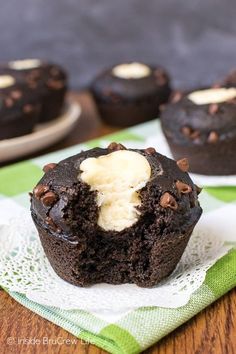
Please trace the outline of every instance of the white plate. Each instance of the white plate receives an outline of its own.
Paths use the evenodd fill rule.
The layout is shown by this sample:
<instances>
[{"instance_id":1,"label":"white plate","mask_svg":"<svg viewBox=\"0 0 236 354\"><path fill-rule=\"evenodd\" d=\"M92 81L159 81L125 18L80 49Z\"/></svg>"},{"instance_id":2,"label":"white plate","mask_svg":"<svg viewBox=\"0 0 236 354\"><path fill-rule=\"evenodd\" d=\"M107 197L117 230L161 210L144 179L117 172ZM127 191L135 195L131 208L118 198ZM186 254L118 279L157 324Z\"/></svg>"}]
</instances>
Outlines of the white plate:
<instances>
[{"instance_id":1,"label":"white plate","mask_svg":"<svg viewBox=\"0 0 236 354\"><path fill-rule=\"evenodd\" d=\"M18 137L9 139L1 140L0 143L0 162L2 162L13 159L21 157L37 151L52 145L67 135L73 128L75 124L78 120L80 116L81 112L81 106L76 102L71 100L67 102L65 110L63 114L58 118L50 122L38 125L36 127L33 133Z\"/></svg>"}]
</instances>

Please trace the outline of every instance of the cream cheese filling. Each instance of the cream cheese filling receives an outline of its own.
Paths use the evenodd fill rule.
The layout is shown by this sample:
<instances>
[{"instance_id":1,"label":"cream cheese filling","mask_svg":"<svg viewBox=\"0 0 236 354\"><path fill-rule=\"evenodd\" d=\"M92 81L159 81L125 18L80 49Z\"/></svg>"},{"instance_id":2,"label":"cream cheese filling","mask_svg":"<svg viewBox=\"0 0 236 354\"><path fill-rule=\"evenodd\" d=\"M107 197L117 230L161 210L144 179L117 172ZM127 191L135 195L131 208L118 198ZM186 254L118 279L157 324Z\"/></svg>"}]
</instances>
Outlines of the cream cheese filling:
<instances>
[{"instance_id":1,"label":"cream cheese filling","mask_svg":"<svg viewBox=\"0 0 236 354\"><path fill-rule=\"evenodd\" d=\"M192 102L198 105L210 104L215 103L222 103L232 99L236 97L236 88L212 88L210 89L195 91L189 94L188 97Z\"/></svg>"},{"instance_id":2,"label":"cream cheese filling","mask_svg":"<svg viewBox=\"0 0 236 354\"><path fill-rule=\"evenodd\" d=\"M119 150L106 155L100 156L96 158L88 158L83 161L80 166L81 173L80 177L83 182L87 183L92 191L97 191L97 204L99 207L98 225L105 230L121 231L126 228L132 226L138 219L140 214L136 207L141 206L141 200L139 192L147 183L151 176L151 168L149 163L145 157L137 152L125 150Z\"/></svg>"}]
</instances>

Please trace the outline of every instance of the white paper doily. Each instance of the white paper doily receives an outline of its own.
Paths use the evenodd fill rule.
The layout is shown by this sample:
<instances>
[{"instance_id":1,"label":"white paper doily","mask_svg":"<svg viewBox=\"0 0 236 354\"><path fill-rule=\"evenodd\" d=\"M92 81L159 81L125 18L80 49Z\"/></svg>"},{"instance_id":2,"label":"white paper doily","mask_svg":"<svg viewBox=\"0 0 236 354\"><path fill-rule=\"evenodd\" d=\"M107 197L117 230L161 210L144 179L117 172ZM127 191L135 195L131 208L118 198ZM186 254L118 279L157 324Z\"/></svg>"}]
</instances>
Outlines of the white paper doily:
<instances>
[{"instance_id":1,"label":"white paper doily","mask_svg":"<svg viewBox=\"0 0 236 354\"><path fill-rule=\"evenodd\" d=\"M208 230L206 234L201 228L201 223L195 230L181 260L172 275L155 288L150 289L140 288L133 284L117 285L100 284L87 288L82 288L74 286L60 279L54 272L45 256L36 231L28 211L16 206L14 212L15 218L0 219L0 284L9 290L25 294L29 299L41 304L57 307L63 309L78 309L90 311L98 314L99 312L123 313L136 308L146 306L157 306L171 308L177 308L186 304L189 300L192 293L202 285L208 269L229 250L229 246L224 245L224 241ZM11 202L8 207L12 210ZM5 213L9 215L6 209Z\"/></svg>"}]
</instances>

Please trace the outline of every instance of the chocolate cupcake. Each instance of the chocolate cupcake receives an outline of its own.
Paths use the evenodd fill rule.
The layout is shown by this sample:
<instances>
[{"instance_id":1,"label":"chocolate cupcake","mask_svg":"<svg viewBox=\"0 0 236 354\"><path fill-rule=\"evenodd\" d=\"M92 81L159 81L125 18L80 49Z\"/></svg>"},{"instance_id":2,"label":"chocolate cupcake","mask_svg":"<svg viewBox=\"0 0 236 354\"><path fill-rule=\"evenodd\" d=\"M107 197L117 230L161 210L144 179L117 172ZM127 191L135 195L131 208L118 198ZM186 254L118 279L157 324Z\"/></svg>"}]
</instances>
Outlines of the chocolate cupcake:
<instances>
[{"instance_id":1,"label":"chocolate cupcake","mask_svg":"<svg viewBox=\"0 0 236 354\"><path fill-rule=\"evenodd\" d=\"M103 282L113 284L134 283L143 287L150 287L155 285L172 272L179 261L202 211L197 198L199 190L192 182L187 172L188 164L186 159L176 162L161 155L152 148L141 150L127 149L118 143L111 143L107 149L96 148L83 152L62 161L58 164L49 164L44 167L45 174L34 189L31 198L31 211L33 220L37 228L45 253L56 273L65 280L75 285L84 286Z\"/></svg>"},{"instance_id":2,"label":"chocolate cupcake","mask_svg":"<svg viewBox=\"0 0 236 354\"><path fill-rule=\"evenodd\" d=\"M42 61L38 59L26 59L22 60L10 61L7 65L3 65L2 70L6 70L18 80L22 82L33 92L38 95L38 99L41 104L41 110L39 120L41 123L49 121L58 117L61 113L67 88L67 76L65 71L60 66Z\"/></svg>"},{"instance_id":3,"label":"chocolate cupcake","mask_svg":"<svg viewBox=\"0 0 236 354\"><path fill-rule=\"evenodd\" d=\"M130 126L150 120L158 117L159 109L162 104L166 103L171 92L169 76L163 68L153 66L149 66L142 63L132 62L118 65L103 72L94 80L91 86L91 91L97 105L98 110L102 119L108 124L116 126Z\"/></svg>"},{"instance_id":4,"label":"chocolate cupcake","mask_svg":"<svg viewBox=\"0 0 236 354\"><path fill-rule=\"evenodd\" d=\"M173 103L170 103L162 113L161 118L162 128L168 142L174 158L178 159L183 156L187 157L189 160L191 172L207 175L225 175L236 174L236 88L231 87L227 88L222 87L220 88L213 88L192 92L183 96L178 96L178 100Z\"/></svg>"},{"instance_id":5,"label":"chocolate cupcake","mask_svg":"<svg viewBox=\"0 0 236 354\"><path fill-rule=\"evenodd\" d=\"M39 117L40 109L40 105L37 100L34 94L24 85L20 83L16 80L14 76L10 75L0 75L0 139L7 139L27 134L31 132L38 121Z\"/></svg>"}]
</instances>

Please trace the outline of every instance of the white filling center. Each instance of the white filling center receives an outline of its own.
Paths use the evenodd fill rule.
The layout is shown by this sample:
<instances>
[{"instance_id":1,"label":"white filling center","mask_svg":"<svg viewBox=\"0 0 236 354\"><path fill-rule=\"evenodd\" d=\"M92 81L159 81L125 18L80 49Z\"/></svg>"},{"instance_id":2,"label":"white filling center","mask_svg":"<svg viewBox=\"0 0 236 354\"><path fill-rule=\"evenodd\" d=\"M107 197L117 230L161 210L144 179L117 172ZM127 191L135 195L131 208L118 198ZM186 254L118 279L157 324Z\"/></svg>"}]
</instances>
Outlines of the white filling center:
<instances>
[{"instance_id":1,"label":"white filling center","mask_svg":"<svg viewBox=\"0 0 236 354\"><path fill-rule=\"evenodd\" d=\"M141 204L141 200L139 192L146 184L149 180L151 175L151 168L146 158L140 154L132 151L123 150L119 150L106 155L101 156L97 158L88 158L81 163L80 168L82 172L81 179L90 186L92 191L98 191L97 202L99 209L98 225L105 230L110 230L121 231L126 228L131 226L137 221L140 214L136 208Z\"/></svg>"},{"instance_id":2,"label":"white filling center","mask_svg":"<svg viewBox=\"0 0 236 354\"><path fill-rule=\"evenodd\" d=\"M236 88L210 88L212 89L201 90L193 92L188 95L188 98L193 102L198 105L202 105L206 104L217 103L225 102L236 97Z\"/></svg>"},{"instance_id":3,"label":"white filling center","mask_svg":"<svg viewBox=\"0 0 236 354\"><path fill-rule=\"evenodd\" d=\"M13 85L14 85L15 81L15 80L12 76L8 75L0 75L0 89L9 87Z\"/></svg>"},{"instance_id":4,"label":"white filling center","mask_svg":"<svg viewBox=\"0 0 236 354\"><path fill-rule=\"evenodd\" d=\"M135 62L131 63L121 64L113 68L112 73L115 76L124 79L139 79L150 75L151 71L151 69L146 65L141 63Z\"/></svg>"},{"instance_id":5,"label":"white filling center","mask_svg":"<svg viewBox=\"0 0 236 354\"><path fill-rule=\"evenodd\" d=\"M37 68L41 66L41 61L38 59L26 59L22 60L11 61L8 63L8 67L15 70L24 70Z\"/></svg>"}]
</instances>

